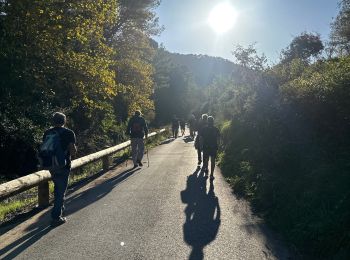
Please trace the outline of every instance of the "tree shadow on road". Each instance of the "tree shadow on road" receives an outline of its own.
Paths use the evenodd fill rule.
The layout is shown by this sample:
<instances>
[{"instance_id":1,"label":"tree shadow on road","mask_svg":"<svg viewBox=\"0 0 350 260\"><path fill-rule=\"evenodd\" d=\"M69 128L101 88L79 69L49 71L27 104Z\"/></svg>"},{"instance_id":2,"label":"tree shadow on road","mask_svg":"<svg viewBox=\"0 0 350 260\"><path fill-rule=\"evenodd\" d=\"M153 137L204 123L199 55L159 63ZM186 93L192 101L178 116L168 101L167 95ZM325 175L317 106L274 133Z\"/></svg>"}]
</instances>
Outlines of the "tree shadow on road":
<instances>
[{"instance_id":1,"label":"tree shadow on road","mask_svg":"<svg viewBox=\"0 0 350 260\"><path fill-rule=\"evenodd\" d=\"M68 198L65 202L66 209L64 215L68 216L86 207L87 206L96 202L102 198L115 188L116 186L141 169L137 168L135 169L129 169L121 173L116 176L105 181L85 191L76 193ZM50 215L51 215L50 211L47 211L39 217L37 221L27 227L26 230L28 233L9 244L0 250L0 259L13 259L44 236L50 232L54 228L51 228L50 223L51 219Z\"/></svg>"},{"instance_id":2,"label":"tree shadow on road","mask_svg":"<svg viewBox=\"0 0 350 260\"><path fill-rule=\"evenodd\" d=\"M198 259L200 260L204 258L204 254L203 250L205 246L214 241L217 235L221 221L220 217L221 213L218 199L214 192L214 186L211 180L208 193L206 188L207 184L207 179L202 171L201 173L198 168L195 172L187 177L187 184L186 189L181 192L181 198L183 203L188 205L185 210L186 220L183 226L184 241L191 246L192 250L189 259L192 260Z\"/></svg>"}]
</instances>

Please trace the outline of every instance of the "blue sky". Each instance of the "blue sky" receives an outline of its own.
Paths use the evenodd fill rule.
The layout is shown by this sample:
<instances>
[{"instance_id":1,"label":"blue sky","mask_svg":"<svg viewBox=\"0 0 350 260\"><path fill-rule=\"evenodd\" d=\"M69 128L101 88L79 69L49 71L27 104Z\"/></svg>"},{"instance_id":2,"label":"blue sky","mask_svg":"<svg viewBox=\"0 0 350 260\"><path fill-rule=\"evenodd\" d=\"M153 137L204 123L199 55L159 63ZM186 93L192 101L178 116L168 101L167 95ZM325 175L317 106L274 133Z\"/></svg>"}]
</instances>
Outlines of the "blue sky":
<instances>
[{"instance_id":1,"label":"blue sky","mask_svg":"<svg viewBox=\"0 0 350 260\"><path fill-rule=\"evenodd\" d=\"M257 41L256 47L260 53L265 53L270 62L277 62L278 60L280 51L288 45L294 37L305 31L320 33L323 40L327 40L330 32L330 24L332 20L338 13L338 0L162 0L161 4L156 10L160 23L165 29L160 36L154 39L163 44L168 51L187 54L191 53L196 54L204 54L221 57L232 60L233 58L231 52L235 44L240 44L246 46ZM207 21L209 14L213 7L222 2L230 2L240 14L233 28L229 31L223 34L219 35L209 26Z\"/></svg>"}]
</instances>

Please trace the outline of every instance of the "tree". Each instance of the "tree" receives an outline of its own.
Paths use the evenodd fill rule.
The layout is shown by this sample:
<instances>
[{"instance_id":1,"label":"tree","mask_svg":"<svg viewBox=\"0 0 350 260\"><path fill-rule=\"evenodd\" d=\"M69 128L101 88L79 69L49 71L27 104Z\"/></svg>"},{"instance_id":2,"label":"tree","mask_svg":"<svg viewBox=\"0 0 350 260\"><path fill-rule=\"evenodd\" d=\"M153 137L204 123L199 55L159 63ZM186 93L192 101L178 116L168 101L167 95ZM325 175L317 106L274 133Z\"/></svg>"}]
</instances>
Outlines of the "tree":
<instances>
[{"instance_id":1,"label":"tree","mask_svg":"<svg viewBox=\"0 0 350 260\"><path fill-rule=\"evenodd\" d=\"M339 5L340 9L339 13L331 25L331 46L335 48L340 55L345 54L349 54L350 52L350 0L342 0Z\"/></svg>"},{"instance_id":2,"label":"tree","mask_svg":"<svg viewBox=\"0 0 350 260\"><path fill-rule=\"evenodd\" d=\"M267 60L265 55L263 54L260 56L258 55L255 47L255 43L254 43L245 48L244 46L238 45L234 46L234 51L233 49L232 53L235 58L236 62L237 63L246 69L248 68L252 70L262 70L265 68Z\"/></svg>"},{"instance_id":3,"label":"tree","mask_svg":"<svg viewBox=\"0 0 350 260\"><path fill-rule=\"evenodd\" d=\"M18 165L24 165L27 158L18 158L17 154L24 155L28 153L34 154L35 145L40 141L43 130L49 125L51 113L56 110L64 110L71 119L69 123L79 134L87 129L100 134L104 131L103 126L98 122L104 119L104 115L110 108L108 101L118 92L118 87L115 83L115 73L111 68L114 62L112 58L115 51L108 45L105 36L105 31L117 20L117 0L106 1L102 0L92 1L79 0L75 1L36 1L30 2L14 0L9 0L0 2L0 122L2 141L8 145L0 147L0 153L17 159L16 164L8 160L11 171L17 174L22 174L34 169L13 169ZM90 135L86 140L91 139L95 135Z\"/></svg>"},{"instance_id":4,"label":"tree","mask_svg":"<svg viewBox=\"0 0 350 260\"><path fill-rule=\"evenodd\" d=\"M282 50L281 57L282 62L289 62L294 59L298 58L307 61L312 57L317 57L321 52L324 48L324 46L320 38L320 34L314 34L305 32L300 35L295 37L290 44L286 49Z\"/></svg>"},{"instance_id":5,"label":"tree","mask_svg":"<svg viewBox=\"0 0 350 260\"><path fill-rule=\"evenodd\" d=\"M113 102L118 121L124 121L132 114L135 109L140 109L145 113L153 110L154 106L152 96L154 88L153 77L154 70L152 64L153 57L155 52L149 37L160 32L161 28L158 25L158 20L153 9L159 5L159 1L153 0L142 1L130 0L121 0L118 6L119 16L117 22L113 28L114 37L110 44L118 51L114 57L116 64L114 68L117 76L116 80L118 84L122 89L115 98Z\"/></svg>"}]
</instances>

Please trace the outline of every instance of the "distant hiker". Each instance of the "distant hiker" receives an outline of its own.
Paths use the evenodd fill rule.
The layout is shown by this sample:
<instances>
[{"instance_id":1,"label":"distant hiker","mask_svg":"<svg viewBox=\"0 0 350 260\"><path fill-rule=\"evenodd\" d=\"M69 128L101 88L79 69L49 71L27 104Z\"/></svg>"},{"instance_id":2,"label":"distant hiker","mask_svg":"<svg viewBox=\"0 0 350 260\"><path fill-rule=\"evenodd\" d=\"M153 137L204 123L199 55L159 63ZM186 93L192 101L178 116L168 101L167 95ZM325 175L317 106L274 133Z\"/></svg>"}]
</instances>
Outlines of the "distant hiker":
<instances>
[{"instance_id":1,"label":"distant hiker","mask_svg":"<svg viewBox=\"0 0 350 260\"><path fill-rule=\"evenodd\" d=\"M188 120L189 125L190 135L192 139L194 139L196 126L196 119L194 115L192 114L190 117L189 122Z\"/></svg>"},{"instance_id":2,"label":"distant hiker","mask_svg":"<svg viewBox=\"0 0 350 260\"><path fill-rule=\"evenodd\" d=\"M43 138L43 142L39 150L39 158L42 169L46 169L50 171L54 185L54 205L51 214L52 220L51 225L56 226L66 222L66 218L62 216L64 209L64 205L65 195L68 184L68 180L71 168L71 156L75 156L77 149L75 145L76 141L75 133L71 130L64 127L66 123L66 117L63 113L55 112L52 119L53 127L44 132Z\"/></svg>"},{"instance_id":3,"label":"distant hiker","mask_svg":"<svg viewBox=\"0 0 350 260\"><path fill-rule=\"evenodd\" d=\"M177 138L179 129L179 120L176 116L175 114L172 120L172 133L174 138Z\"/></svg>"},{"instance_id":4,"label":"distant hiker","mask_svg":"<svg viewBox=\"0 0 350 260\"><path fill-rule=\"evenodd\" d=\"M214 178L215 159L216 159L218 149L218 145L220 136L220 132L218 128L214 126L214 118L210 115L207 120L207 126L206 126L201 130L201 134L203 149L203 171L209 172L208 171L208 166L209 156L211 161L210 179L213 180Z\"/></svg>"},{"instance_id":5,"label":"distant hiker","mask_svg":"<svg viewBox=\"0 0 350 260\"><path fill-rule=\"evenodd\" d=\"M144 153L144 143L143 138L145 135L147 139L148 133L148 128L146 123L139 110L138 110L134 112L134 116L130 118L127 128L127 134L130 135L131 140L132 156L134 167L135 168L139 166L143 166L142 161L142 160Z\"/></svg>"},{"instance_id":6,"label":"distant hiker","mask_svg":"<svg viewBox=\"0 0 350 260\"><path fill-rule=\"evenodd\" d=\"M203 128L207 126L207 120L208 116L207 114L203 114L200 120L198 120L197 125L197 129L198 133L195 140L195 145L194 143L196 150L197 148L198 162L198 166L200 166L202 162L202 142L201 133Z\"/></svg>"},{"instance_id":7,"label":"distant hiker","mask_svg":"<svg viewBox=\"0 0 350 260\"><path fill-rule=\"evenodd\" d=\"M184 119L182 119L181 118L180 123L181 133L183 137L185 133L185 126L186 124Z\"/></svg>"}]
</instances>

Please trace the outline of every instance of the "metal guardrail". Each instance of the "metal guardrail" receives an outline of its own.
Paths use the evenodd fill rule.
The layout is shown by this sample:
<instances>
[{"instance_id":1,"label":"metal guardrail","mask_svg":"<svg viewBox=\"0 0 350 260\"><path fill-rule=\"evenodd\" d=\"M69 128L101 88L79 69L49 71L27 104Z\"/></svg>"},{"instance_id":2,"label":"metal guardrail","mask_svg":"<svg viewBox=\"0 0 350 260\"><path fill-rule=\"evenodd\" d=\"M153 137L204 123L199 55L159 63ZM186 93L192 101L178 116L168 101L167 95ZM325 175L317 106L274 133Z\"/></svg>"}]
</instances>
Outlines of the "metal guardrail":
<instances>
[{"instance_id":1,"label":"metal guardrail","mask_svg":"<svg viewBox=\"0 0 350 260\"><path fill-rule=\"evenodd\" d=\"M38 203L39 207L45 207L49 205L49 185L48 181L51 180L51 175L49 171L45 170L39 171L14 180L4 183L0 185L0 199L2 200L32 188L38 185ZM120 144L92 154L76 159L72 161L72 170L77 169L85 165L98 160L102 159L103 165L103 170L108 171L110 164L110 156L115 153L120 151L130 146L131 142L130 140ZM158 130L160 131L150 133L148 136L149 138L165 131L165 129Z\"/></svg>"}]
</instances>

